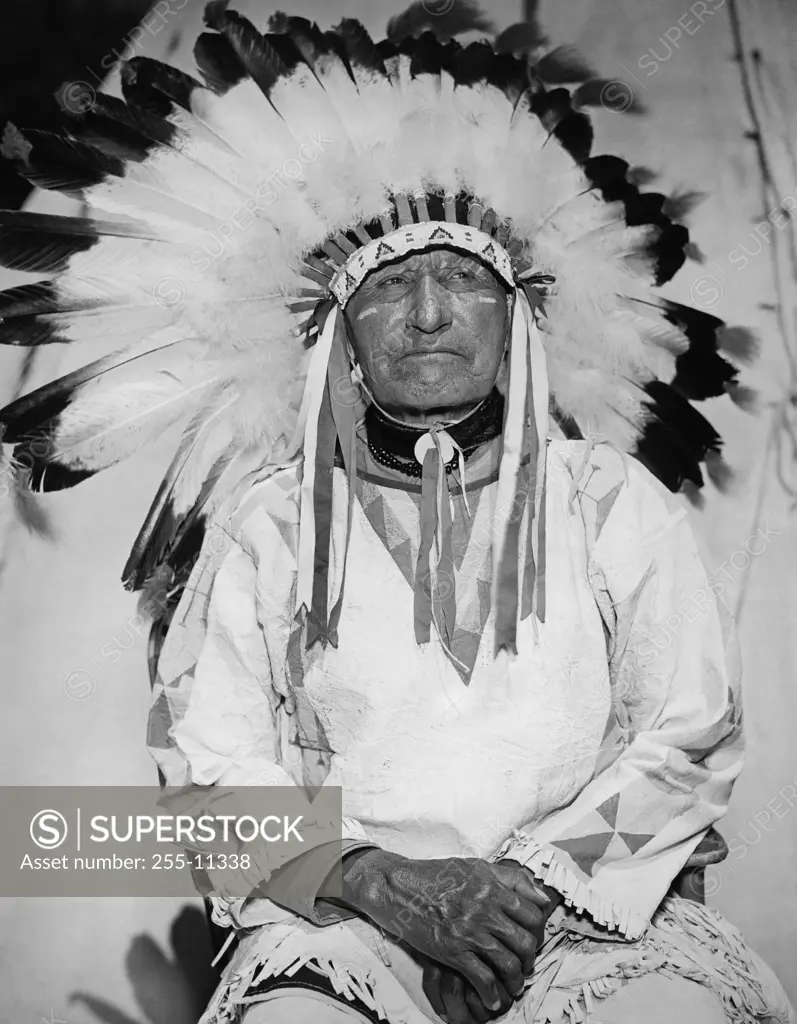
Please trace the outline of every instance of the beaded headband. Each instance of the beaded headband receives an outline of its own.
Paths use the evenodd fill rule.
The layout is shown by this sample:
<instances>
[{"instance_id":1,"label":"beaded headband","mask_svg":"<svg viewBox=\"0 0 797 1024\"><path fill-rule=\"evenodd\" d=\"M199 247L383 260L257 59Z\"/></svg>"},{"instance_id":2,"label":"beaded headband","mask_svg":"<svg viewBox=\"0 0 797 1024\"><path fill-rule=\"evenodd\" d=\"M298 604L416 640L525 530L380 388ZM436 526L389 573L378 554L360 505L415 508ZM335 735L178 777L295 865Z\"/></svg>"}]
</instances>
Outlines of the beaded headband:
<instances>
[{"instance_id":1,"label":"beaded headband","mask_svg":"<svg viewBox=\"0 0 797 1024\"><path fill-rule=\"evenodd\" d=\"M320 248L304 257L303 275L322 287L306 290L302 299L291 304L291 311L298 313L312 311L316 302L332 295L343 309L369 272L385 263L438 246L471 253L483 261L512 289L520 283L553 283L553 277L536 273L523 243L512 235L510 222L498 220L495 210L465 191L444 193L420 188L412 192L396 192L391 198L390 205L381 216L366 223L361 221L348 231L339 231L329 237ZM301 335L308 329L315 334L314 320L312 316L297 327L296 334Z\"/></svg>"},{"instance_id":2,"label":"beaded headband","mask_svg":"<svg viewBox=\"0 0 797 1024\"><path fill-rule=\"evenodd\" d=\"M511 258L508 253L493 237L474 227L455 223L429 221L402 227L383 237L372 241L353 253L332 279L329 288L343 309L368 274L381 265L401 258L411 253L425 250L433 246L442 246L468 252L476 256L500 276L509 288L516 287Z\"/></svg>"}]
</instances>

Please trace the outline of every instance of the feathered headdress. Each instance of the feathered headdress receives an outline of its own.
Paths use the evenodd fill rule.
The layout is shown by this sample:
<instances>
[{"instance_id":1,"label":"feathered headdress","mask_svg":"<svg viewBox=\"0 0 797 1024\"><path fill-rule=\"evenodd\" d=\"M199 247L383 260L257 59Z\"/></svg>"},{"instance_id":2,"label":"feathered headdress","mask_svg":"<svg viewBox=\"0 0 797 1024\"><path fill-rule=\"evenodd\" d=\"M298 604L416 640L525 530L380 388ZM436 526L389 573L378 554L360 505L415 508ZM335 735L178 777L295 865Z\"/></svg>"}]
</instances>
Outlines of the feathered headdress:
<instances>
[{"instance_id":1,"label":"feathered headdress","mask_svg":"<svg viewBox=\"0 0 797 1024\"><path fill-rule=\"evenodd\" d=\"M126 586L137 590L162 566L189 565L205 522L248 471L304 453L301 598L309 609L325 478L338 438L351 472L352 414L329 397L352 370L338 339L338 312L371 269L410 252L441 245L473 253L490 266L516 296L505 448L517 450L526 412L526 368L544 348L551 411L567 435L601 437L638 456L670 489L702 484L701 461L721 480L720 437L690 403L726 392L742 402L736 369L719 351L744 356L751 339L711 316L663 299L650 290L670 279L684 262L689 232L670 218L665 196L640 193L623 159L590 155L592 128L565 88L548 89L527 61L482 42L463 47L430 34L376 44L357 21L345 20L328 33L303 18L277 16L265 35L219 0L208 4L195 55L203 82L157 61L135 57L121 75L125 101L100 95L90 110L67 118L61 135L7 127L2 151L33 184L79 196L91 210L89 219L0 212L0 264L52 278L0 293L0 343L29 346L86 342L103 343L109 354L13 402L0 413L5 442L15 445L12 464L33 490L65 488L128 456L181 420L186 430L123 573ZM548 393L535 404L537 436L547 431Z\"/></svg>"}]
</instances>

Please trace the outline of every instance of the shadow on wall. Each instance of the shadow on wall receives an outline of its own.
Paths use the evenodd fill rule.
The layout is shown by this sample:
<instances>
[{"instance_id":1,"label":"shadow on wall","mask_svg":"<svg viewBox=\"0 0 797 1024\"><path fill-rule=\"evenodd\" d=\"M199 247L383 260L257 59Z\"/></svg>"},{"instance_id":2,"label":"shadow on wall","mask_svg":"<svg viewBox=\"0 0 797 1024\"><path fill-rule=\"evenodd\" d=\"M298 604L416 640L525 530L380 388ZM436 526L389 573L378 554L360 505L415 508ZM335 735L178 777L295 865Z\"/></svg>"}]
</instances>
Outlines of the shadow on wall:
<instances>
[{"instance_id":1,"label":"shadow on wall","mask_svg":"<svg viewBox=\"0 0 797 1024\"><path fill-rule=\"evenodd\" d=\"M125 959L125 967L140 1013L139 1018L133 1018L102 998L83 992L74 992L69 1001L85 1006L101 1024L197 1024L218 982L217 970L210 966L213 955L207 920L201 909L187 905L175 918L170 929L171 956L148 935L139 935L133 939Z\"/></svg>"}]
</instances>

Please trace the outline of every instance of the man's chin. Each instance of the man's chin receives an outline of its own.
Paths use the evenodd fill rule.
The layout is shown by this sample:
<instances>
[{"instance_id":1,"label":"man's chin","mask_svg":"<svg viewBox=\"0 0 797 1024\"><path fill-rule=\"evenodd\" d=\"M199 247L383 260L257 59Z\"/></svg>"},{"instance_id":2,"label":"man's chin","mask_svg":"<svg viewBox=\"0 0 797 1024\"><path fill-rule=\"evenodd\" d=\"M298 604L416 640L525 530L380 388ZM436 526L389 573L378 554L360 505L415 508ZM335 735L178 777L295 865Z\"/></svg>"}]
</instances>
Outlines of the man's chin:
<instances>
[{"instance_id":1,"label":"man's chin","mask_svg":"<svg viewBox=\"0 0 797 1024\"><path fill-rule=\"evenodd\" d=\"M422 392L414 392L412 397L392 396L389 402L379 404L394 417L412 423L417 420L419 426L427 421L431 424L440 419L458 419L465 416L488 396L479 394L472 395L450 390L450 378L443 378L438 382L425 387Z\"/></svg>"}]
</instances>

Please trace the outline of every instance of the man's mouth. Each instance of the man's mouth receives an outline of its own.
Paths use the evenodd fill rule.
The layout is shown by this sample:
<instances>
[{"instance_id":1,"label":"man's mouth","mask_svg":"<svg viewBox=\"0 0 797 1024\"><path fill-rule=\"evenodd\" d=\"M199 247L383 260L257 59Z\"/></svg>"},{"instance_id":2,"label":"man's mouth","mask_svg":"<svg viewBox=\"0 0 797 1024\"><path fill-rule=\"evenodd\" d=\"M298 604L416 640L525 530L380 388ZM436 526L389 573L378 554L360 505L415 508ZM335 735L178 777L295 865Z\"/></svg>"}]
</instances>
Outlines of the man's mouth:
<instances>
[{"instance_id":1,"label":"man's mouth","mask_svg":"<svg viewBox=\"0 0 797 1024\"><path fill-rule=\"evenodd\" d=\"M426 357L445 356L449 357L454 356L461 356L462 354L452 349L435 347L436 348L414 349L404 354L401 358L403 359L415 357Z\"/></svg>"}]
</instances>

